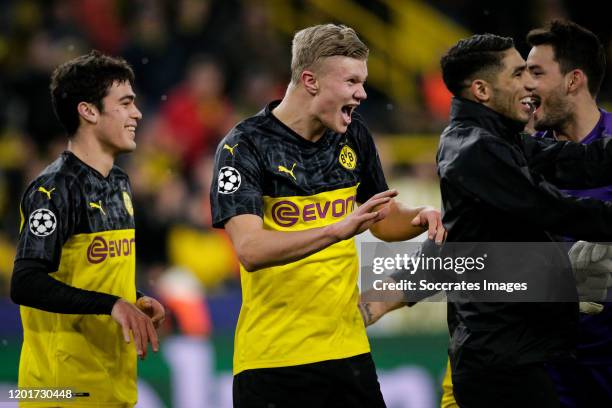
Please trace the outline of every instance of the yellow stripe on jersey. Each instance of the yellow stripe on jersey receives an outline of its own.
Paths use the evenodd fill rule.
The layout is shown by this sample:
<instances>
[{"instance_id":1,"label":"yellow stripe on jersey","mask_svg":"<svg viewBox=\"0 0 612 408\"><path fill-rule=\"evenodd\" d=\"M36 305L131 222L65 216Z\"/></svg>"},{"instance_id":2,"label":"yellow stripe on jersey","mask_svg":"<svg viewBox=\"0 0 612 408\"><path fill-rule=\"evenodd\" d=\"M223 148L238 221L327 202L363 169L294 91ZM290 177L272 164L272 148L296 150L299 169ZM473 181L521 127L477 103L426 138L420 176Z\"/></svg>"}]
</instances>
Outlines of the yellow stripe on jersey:
<instances>
[{"instance_id":1,"label":"yellow stripe on jersey","mask_svg":"<svg viewBox=\"0 0 612 408\"><path fill-rule=\"evenodd\" d=\"M19 206L20 218L20 222L19 233L21 233L23 229L23 227L25 223L25 219L21 205Z\"/></svg>"},{"instance_id":2,"label":"yellow stripe on jersey","mask_svg":"<svg viewBox=\"0 0 612 408\"><path fill-rule=\"evenodd\" d=\"M241 280L243 292L243 302L236 332L234 356L234 375L247 369L298 365L327 360L343 358L365 353L370 350L363 323L357 307L359 295L357 286L358 272L358 261L354 240L350 239L335 244L304 259L285 265L267 268L250 273L241 267ZM357 185L309 196L277 197L264 197L264 228L281 231L296 231L328 225L343 219L354 210Z\"/></svg>"},{"instance_id":3,"label":"yellow stripe on jersey","mask_svg":"<svg viewBox=\"0 0 612 408\"><path fill-rule=\"evenodd\" d=\"M133 342L125 344L120 326L108 315L77 315L53 313L22 306L21 315L24 328L24 338L19 371L19 387L36 388L69 388L76 392L87 392L91 396L80 398L74 402L77 406L116 407L136 403L136 352ZM118 230L74 235L64 244L59 269L52 277L74 287L113 294L135 303L135 245L133 229ZM48 406L48 404L27 403L22 405L29 407Z\"/></svg>"},{"instance_id":4,"label":"yellow stripe on jersey","mask_svg":"<svg viewBox=\"0 0 612 408\"><path fill-rule=\"evenodd\" d=\"M279 197L275 198L264 196L264 225L266 229L285 231L296 231L325 226L336 222L344 218L354 210L358 184L354 186L325 192L310 196Z\"/></svg>"},{"instance_id":5,"label":"yellow stripe on jersey","mask_svg":"<svg viewBox=\"0 0 612 408\"><path fill-rule=\"evenodd\" d=\"M453 391L452 374L450 362L449 358L447 365L444 377L442 383L442 390L443 392L441 402L441 408L458 408L458 404L456 402Z\"/></svg>"}]
</instances>

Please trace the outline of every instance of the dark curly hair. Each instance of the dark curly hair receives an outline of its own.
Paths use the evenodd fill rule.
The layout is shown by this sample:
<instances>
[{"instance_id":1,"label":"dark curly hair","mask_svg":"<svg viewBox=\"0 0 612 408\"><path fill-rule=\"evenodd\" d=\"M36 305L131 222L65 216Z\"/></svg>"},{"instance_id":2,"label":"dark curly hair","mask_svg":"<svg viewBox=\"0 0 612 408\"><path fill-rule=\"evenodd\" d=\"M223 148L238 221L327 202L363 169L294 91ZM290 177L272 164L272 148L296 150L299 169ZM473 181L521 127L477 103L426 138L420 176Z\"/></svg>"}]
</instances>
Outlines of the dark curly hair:
<instances>
[{"instance_id":1,"label":"dark curly hair","mask_svg":"<svg viewBox=\"0 0 612 408\"><path fill-rule=\"evenodd\" d=\"M463 89L467 88L474 79L481 78L491 80L494 74L503 68L503 52L515 46L512 38L499 36L487 33L475 35L461 40L447 51L442 57L440 63L445 84L451 93L456 96L460 96Z\"/></svg>"},{"instance_id":2,"label":"dark curly hair","mask_svg":"<svg viewBox=\"0 0 612 408\"><path fill-rule=\"evenodd\" d=\"M595 34L583 27L573 22L561 20L553 20L547 27L531 30L527 36L527 41L530 46L550 45L554 52L555 59L559 64L561 73L566 74L575 69L583 70L588 79L588 86L590 94L595 97L599 91L602 83L606 67L606 60L604 47Z\"/></svg>"},{"instance_id":3,"label":"dark curly hair","mask_svg":"<svg viewBox=\"0 0 612 408\"><path fill-rule=\"evenodd\" d=\"M79 116L77 107L80 102L93 103L101 112L104 110L103 99L107 94L114 82L127 82L134 84L134 74L132 69L125 60L108 56L94 50L89 53L73 59L57 67L52 74L50 88L53 107L55 113L61 123L66 130L69 136L74 136L79 126Z\"/></svg>"}]
</instances>

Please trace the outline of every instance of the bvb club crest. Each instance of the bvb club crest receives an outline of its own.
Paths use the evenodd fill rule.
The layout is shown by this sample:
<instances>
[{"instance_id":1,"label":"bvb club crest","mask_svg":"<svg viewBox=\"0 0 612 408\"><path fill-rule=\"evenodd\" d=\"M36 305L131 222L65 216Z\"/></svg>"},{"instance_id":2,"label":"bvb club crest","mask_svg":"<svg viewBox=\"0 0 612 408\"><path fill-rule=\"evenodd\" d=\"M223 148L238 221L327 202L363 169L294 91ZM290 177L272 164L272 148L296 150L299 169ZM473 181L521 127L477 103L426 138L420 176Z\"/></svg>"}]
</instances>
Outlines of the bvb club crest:
<instances>
[{"instance_id":1,"label":"bvb club crest","mask_svg":"<svg viewBox=\"0 0 612 408\"><path fill-rule=\"evenodd\" d=\"M124 191L123 194L123 199L125 207L129 215L133 217L134 213L132 202L130 197L128 193Z\"/></svg>"},{"instance_id":2,"label":"bvb club crest","mask_svg":"<svg viewBox=\"0 0 612 408\"><path fill-rule=\"evenodd\" d=\"M339 161L342 166L349 170L354 170L356 166L357 162L357 157L353 149L346 144L342 149L339 156Z\"/></svg>"}]
</instances>

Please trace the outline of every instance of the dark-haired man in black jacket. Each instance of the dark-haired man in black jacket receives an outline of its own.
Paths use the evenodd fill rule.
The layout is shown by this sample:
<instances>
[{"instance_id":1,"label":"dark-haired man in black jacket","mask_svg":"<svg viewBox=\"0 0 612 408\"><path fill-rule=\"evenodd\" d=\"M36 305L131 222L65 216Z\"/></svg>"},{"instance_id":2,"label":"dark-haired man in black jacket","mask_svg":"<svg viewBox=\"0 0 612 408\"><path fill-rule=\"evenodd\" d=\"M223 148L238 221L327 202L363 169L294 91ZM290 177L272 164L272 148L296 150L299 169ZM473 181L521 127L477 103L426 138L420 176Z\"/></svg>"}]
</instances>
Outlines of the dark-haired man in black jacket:
<instances>
[{"instance_id":1,"label":"dark-haired man in black jacket","mask_svg":"<svg viewBox=\"0 0 612 408\"><path fill-rule=\"evenodd\" d=\"M574 188L610 184L610 172L601 171L612 167L612 146L607 139L587 147L575 143L538 140L521 133L532 112L536 100L533 94L534 84L523 59L514 47L512 39L486 34L461 40L442 57L441 64L445 83L454 96L449 125L442 134L437 159L443 205L443 223L448 232L447 242L551 242L551 234L567 235L587 240L603 241L612 239L612 205L595 200L577 199L564 195L557 188ZM574 346L578 312L578 303L517 303L449 302L448 316L451 341L449 350L456 401L462 407L559 407L559 399L544 367L545 362L570 357ZM518 266L537 275L541 267L528 258L516 260Z\"/></svg>"}]
</instances>

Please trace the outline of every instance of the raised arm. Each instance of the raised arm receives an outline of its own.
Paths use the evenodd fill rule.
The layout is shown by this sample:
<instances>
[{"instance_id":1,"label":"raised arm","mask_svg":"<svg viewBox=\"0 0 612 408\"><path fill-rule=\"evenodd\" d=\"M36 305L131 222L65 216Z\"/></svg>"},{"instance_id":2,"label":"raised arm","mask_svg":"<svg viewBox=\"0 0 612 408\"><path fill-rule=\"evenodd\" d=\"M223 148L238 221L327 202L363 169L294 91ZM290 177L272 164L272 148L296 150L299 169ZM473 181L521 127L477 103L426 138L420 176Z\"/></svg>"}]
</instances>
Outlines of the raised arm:
<instances>
[{"instance_id":1,"label":"raised arm","mask_svg":"<svg viewBox=\"0 0 612 408\"><path fill-rule=\"evenodd\" d=\"M389 242L409 240L419 235L425 231L428 231L428 238L440 243L445 239L446 233L441 220L440 211L430 207L420 207L410 208L395 200L386 205L389 207L387 217L383 220L374 224L370 229L373 235L381 240Z\"/></svg>"},{"instance_id":2,"label":"raised arm","mask_svg":"<svg viewBox=\"0 0 612 408\"><path fill-rule=\"evenodd\" d=\"M441 158L439 164L441 182L455 186L481 202L486 203L515 217L522 220L525 225L536 225L544 230L561 235L569 235L580 239L596 241L612 240L612 204L590 199L578 199L566 196L540 174L520 161L510 145L502 141L491 139L485 141L481 140L462 151L459 157L453 157L449 159Z\"/></svg>"},{"instance_id":3,"label":"raised arm","mask_svg":"<svg viewBox=\"0 0 612 408\"><path fill-rule=\"evenodd\" d=\"M587 145L566 141L562 142L548 139L538 139L525 134L522 135L523 149L531 169L540 174L557 187L565 189L575 189L599 187L612 184L612 138L599 139Z\"/></svg>"},{"instance_id":4,"label":"raised arm","mask_svg":"<svg viewBox=\"0 0 612 408\"><path fill-rule=\"evenodd\" d=\"M229 234L240 261L247 271L253 272L263 268L290 263L302 259L335 243L352 237L368 229L375 223L384 219L387 214L386 206L377 211L376 207L388 203L391 198L397 195L396 190L388 190L375 195L344 219L328 226L299 231L275 231L264 229L262 218L256 215L246 214L234 216L225 224L225 228Z\"/></svg>"}]
</instances>

